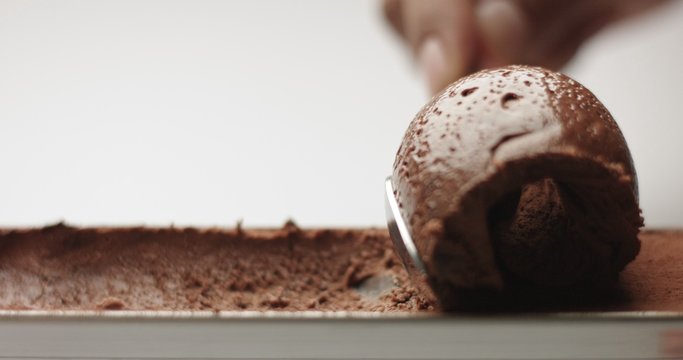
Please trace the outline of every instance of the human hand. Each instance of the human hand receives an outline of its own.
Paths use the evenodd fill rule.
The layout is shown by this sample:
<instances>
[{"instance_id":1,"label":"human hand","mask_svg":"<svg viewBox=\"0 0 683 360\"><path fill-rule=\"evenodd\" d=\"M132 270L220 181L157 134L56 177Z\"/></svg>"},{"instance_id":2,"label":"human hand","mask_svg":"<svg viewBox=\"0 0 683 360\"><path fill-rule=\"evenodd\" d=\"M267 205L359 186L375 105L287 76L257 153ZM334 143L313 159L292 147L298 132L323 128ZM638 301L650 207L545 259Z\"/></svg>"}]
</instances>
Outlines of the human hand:
<instances>
[{"instance_id":1,"label":"human hand","mask_svg":"<svg viewBox=\"0 0 683 360\"><path fill-rule=\"evenodd\" d=\"M538 0L384 0L384 12L387 20L406 43L426 78L430 91L435 93L462 76L479 69L510 64L525 64L538 65L557 70L572 57L583 42L606 25L631 14L638 13L664 0L571 0L554 1Z\"/></svg>"}]
</instances>

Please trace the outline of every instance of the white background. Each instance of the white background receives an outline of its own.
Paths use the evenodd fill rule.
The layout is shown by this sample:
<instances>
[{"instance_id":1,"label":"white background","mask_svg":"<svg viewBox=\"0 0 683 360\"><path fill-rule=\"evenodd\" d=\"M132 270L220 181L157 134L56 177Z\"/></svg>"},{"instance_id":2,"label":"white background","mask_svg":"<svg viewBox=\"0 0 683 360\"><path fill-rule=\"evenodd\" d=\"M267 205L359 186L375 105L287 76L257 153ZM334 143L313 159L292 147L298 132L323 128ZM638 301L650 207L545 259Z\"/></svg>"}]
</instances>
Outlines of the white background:
<instances>
[{"instance_id":1,"label":"white background","mask_svg":"<svg viewBox=\"0 0 683 360\"><path fill-rule=\"evenodd\" d=\"M0 226L40 225L62 219L75 224L230 225L243 218L247 226L277 226L290 216L304 226L383 225L383 185L406 126L427 99L423 86L405 51L381 21L378 2L371 1L17 1L0 0ZM648 226L683 226L683 126L682 109L683 2L678 2L640 19L609 29L589 43L565 71L590 88L611 109L631 146L640 179L642 205Z\"/></svg>"}]
</instances>

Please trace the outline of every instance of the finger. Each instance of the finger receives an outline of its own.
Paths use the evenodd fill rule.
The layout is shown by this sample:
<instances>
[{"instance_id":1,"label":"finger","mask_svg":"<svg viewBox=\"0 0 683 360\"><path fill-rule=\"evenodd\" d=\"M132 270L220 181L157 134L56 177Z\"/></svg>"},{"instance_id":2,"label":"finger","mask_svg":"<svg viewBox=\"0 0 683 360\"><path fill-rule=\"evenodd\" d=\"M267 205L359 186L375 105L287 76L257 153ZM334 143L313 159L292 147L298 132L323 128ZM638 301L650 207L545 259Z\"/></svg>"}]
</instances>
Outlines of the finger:
<instances>
[{"instance_id":1,"label":"finger","mask_svg":"<svg viewBox=\"0 0 683 360\"><path fill-rule=\"evenodd\" d=\"M608 23L613 15L615 0L578 0L562 3L562 12L547 6L542 6L533 0L529 6L536 6L536 11L530 13L530 22L537 27L528 49L525 53L527 62L553 68L559 68L571 58L585 41Z\"/></svg>"},{"instance_id":2,"label":"finger","mask_svg":"<svg viewBox=\"0 0 683 360\"><path fill-rule=\"evenodd\" d=\"M395 32L404 37L402 18L401 7L401 0L383 0L383 10L385 18L391 26Z\"/></svg>"},{"instance_id":3,"label":"finger","mask_svg":"<svg viewBox=\"0 0 683 360\"><path fill-rule=\"evenodd\" d=\"M662 2L653 0L572 0L556 1L534 0L513 0L527 22L529 36L527 42L519 56L520 62L539 65L555 69L562 66L573 57L583 43L608 24L627 16L641 12Z\"/></svg>"},{"instance_id":4,"label":"finger","mask_svg":"<svg viewBox=\"0 0 683 360\"><path fill-rule=\"evenodd\" d=\"M478 3L475 10L477 23L479 30L480 50L479 67L486 68L521 62L524 50L529 42L529 29L527 20L520 7L514 1L500 0L483 0Z\"/></svg>"},{"instance_id":5,"label":"finger","mask_svg":"<svg viewBox=\"0 0 683 360\"><path fill-rule=\"evenodd\" d=\"M469 72L472 67L476 53L476 30L473 18L474 14L471 1L427 0L404 0L401 5L402 24L405 38L426 78L430 92L436 93L452 82Z\"/></svg>"},{"instance_id":6,"label":"finger","mask_svg":"<svg viewBox=\"0 0 683 360\"><path fill-rule=\"evenodd\" d=\"M550 66L557 68L563 65L570 60L584 42L606 26L627 17L638 14L663 3L665 1L649 0L585 0L574 2L571 11L567 11L555 24L556 30L550 30L548 34L555 34L555 38L545 39L546 43L542 42L536 46L541 53L538 57Z\"/></svg>"}]
</instances>

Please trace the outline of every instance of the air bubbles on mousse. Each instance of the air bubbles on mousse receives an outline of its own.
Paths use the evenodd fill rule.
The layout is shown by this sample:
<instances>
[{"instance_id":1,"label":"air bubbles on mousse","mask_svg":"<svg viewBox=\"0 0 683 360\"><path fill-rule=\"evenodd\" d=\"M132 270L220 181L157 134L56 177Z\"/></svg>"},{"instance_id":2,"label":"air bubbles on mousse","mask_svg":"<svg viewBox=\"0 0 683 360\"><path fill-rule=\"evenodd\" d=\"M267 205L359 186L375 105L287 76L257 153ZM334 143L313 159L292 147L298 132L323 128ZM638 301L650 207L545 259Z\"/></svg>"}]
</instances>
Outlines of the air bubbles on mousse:
<instances>
[{"instance_id":1,"label":"air bubbles on mousse","mask_svg":"<svg viewBox=\"0 0 683 360\"><path fill-rule=\"evenodd\" d=\"M426 269L429 282L444 309L529 307L550 301L571 301L611 289L622 269L637 255L639 248L638 232L642 224L638 202L636 175L627 145L614 119L591 92L567 76L538 67L510 66L479 72L453 83L423 108L410 125L397 154L392 180L401 208Z\"/></svg>"}]
</instances>

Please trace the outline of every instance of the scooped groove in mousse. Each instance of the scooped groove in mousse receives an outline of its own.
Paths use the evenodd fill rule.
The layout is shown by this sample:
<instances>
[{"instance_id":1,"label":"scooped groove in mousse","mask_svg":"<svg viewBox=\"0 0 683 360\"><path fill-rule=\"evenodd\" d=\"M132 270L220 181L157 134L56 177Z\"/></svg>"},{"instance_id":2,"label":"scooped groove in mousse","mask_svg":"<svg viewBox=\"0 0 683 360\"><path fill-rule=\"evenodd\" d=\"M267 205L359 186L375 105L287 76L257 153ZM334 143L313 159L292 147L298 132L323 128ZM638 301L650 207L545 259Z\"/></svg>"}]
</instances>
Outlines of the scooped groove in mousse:
<instances>
[{"instance_id":1,"label":"scooped groove in mousse","mask_svg":"<svg viewBox=\"0 0 683 360\"><path fill-rule=\"evenodd\" d=\"M426 269L430 284L443 308L488 307L531 304L544 301L549 297L569 299L608 289L616 282L619 273L638 253L640 245L637 235L643 223L638 203L637 180L631 156L624 138L612 116L591 92L567 76L538 67L511 66L476 73L452 84L425 106L412 122L397 153L392 179L396 197Z\"/></svg>"}]
</instances>

